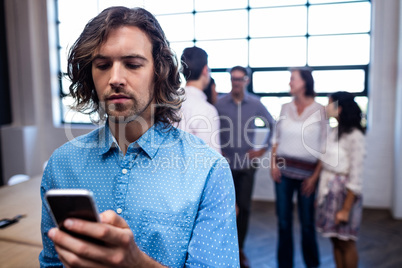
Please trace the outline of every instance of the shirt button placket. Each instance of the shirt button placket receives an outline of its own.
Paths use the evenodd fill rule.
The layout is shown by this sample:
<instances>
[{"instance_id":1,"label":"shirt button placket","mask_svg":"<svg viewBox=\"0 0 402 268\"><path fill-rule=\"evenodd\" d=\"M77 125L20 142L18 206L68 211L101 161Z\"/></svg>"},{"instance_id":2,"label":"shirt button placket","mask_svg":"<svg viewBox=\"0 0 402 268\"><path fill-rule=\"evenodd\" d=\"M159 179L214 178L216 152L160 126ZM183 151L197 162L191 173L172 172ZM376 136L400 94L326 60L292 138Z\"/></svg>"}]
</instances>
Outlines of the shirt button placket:
<instances>
[{"instance_id":1,"label":"shirt button placket","mask_svg":"<svg viewBox=\"0 0 402 268\"><path fill-rule=\"evenodd\" d=\"M116 213L120 215L123 211L125 206L125 204L124 204L127 192L129 171L126 167L127 167L127 163L124 163L119 176L117 184L117 189L115 203Z\"/></svg>"}]
</instances>

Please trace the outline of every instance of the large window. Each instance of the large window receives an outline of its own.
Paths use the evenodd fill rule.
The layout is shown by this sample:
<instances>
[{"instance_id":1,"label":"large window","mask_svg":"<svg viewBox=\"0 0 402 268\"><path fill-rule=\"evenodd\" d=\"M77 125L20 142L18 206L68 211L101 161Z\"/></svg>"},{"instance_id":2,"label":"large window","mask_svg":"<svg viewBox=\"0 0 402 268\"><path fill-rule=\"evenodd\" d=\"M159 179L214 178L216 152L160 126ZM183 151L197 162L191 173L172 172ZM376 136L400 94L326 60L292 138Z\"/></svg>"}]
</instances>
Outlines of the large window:
<instances>
[{"instance_id":1,"label":"large window","mask_svg":"<svg viewBox=\"0 0 402 268\"><path fill-rule=\"evenodd\" d=\"M370 43L371 5L370 1L346 0L174 0L144 0L140 1L128 0L58 0L59 27L60 69L61 74L66 72L66 57L68 49L76 39L86 23L103 9L112 5L121 5L129 7L138 6L146 8L156 16L165 32L173 49L179 58L185 47L196 45L206 50L209 56L209 65L217 85L217 92L228 93L231 88L228 69L236 65L241 65L250 68L252 74L249 90L258 95L274 117L278 117L282 103L290 101L289 90L290 67L311 66L316 84L317 101L323 104L327 102L327 95L331 92L342 90L355 93L359 104L365 113L367 108L368 70L370 59ZM89 122L89 117L70 112L68 106L73 101L68 97L62 98L64 122ZM61 79L61 95L68 93L68 81Z\"/></svg>"}]
</instances>

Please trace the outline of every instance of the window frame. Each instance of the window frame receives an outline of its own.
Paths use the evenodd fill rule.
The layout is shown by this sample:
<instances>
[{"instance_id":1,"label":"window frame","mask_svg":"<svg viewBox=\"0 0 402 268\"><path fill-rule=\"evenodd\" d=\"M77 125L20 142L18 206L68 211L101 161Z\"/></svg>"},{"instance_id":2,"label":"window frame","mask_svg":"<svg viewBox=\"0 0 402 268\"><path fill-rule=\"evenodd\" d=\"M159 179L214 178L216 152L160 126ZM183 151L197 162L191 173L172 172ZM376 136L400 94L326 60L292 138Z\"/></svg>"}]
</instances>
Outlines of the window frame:
<instances>
[{"instance_id":1,"label":"window frame","mask_svg":"<svg viewBox=\"0 0 402 268\"><path fill-rule=\"evenodd\" d=\"M368 34L371 41L371 24L368 32L345 33L327 34L322 34L310 35L308 26L309 20L309 9L311 6L343 4L350 4L366 2L370 3L371 11L372 7L371 0L346 0L338 2L310 4L310 0L306 0L306 4L281 5L268 7L250 7L250 0L247 0L247 7L243 8L216 9L212 10L195 10L196 6L196 0L193 0L193 12L181 12L165 14L155 14L156 18L169 15L192 14L193 18L194 28L192 40L183 40L170 42L171 44L180 43L190 43L196 46L198 42L233 40L247 40L247 66L243 66L250 70L250 82L247 88L248 92L252 93L260 97L290 97L289 92L253 92L253 73L261 71L269 72L272 71L288 71L293 67L310 67L313 71L350 70L364 70L364 87L362 91L358 92L354 92L355 96L362 96L368 98L369 86L370 55L368 55L369 61L367 64L357 65L332 65L314 66L308 64L309 37L345 35L362 34ZM250 66L250 41L263 38L285 38L288 37L303 37L306 41L306 64L302 66L259 67L254 67ZM307 14L306 19L307 26L306 30L306 34L294 36L277 36L255 37L250 37L250 11L254 10L270 8L280 8L299 7L305 5ZM197 13L236 11L239 10L247 10L247 37L243 38L209 39L196 39L197 34L195 24ZM62 72L61 63L60 52L62 48L60 44L60 31L59 27L60 23L59 16L59 8L58 0L54 0L56 11L56 29L59 69L59 98L61 103L60 108L61 118L62 124L70 123L71 124L86 124L88 123L67 122L64 115L65 111L63 103L63 98L69 95L65 93L67 89L63 89L63 78L67 74ZM211 75L218 73L228 72L230 68L211 67ZM315 96L322 97L326 97L331 92L317 92ZM180 59L180 55L176 56Z\"/></svg>"}]
</instances>

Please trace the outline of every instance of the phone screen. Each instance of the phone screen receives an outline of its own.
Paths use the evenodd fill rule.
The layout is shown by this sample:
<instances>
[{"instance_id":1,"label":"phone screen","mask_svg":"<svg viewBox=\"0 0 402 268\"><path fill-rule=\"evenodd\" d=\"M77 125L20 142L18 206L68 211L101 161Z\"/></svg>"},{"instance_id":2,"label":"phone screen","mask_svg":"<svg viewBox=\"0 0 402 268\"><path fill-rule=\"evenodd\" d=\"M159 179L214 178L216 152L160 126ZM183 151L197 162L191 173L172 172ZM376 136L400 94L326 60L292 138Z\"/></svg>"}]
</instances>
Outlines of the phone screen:
<instances>
[{"instance_id":1,"label":"phone screen","mask_svg":"<svg viewBox=\"0 0 402 268\"><path fill-rule=\"evenodd\" d=\"M67 195L53 196L49 195L47 198L49 205L53 212L54 217L59 227L65 219L70 218L78 218L90 221L97 221L96 215L94 212L93 205L91 201L88 196L72 195Z\"/></svg>"},{"instance_id":2,"label":"phone screen","mask_svg":"<svg viewBox=\"0 0 402 268\"><path fill-rule=\"evenodd\" d=\"M71 235L84 240L99 244L102 244L102 242L98 240L82 235L72 232L66 229L63 225L64 220L68 218L77 218L89 221L98 222L99 220L97 210L91 192L86 190L66 189L57 189L55 190L49 190L46 194L46 199L50 208L55 222L59 228L61 230L70 234Z\"/></svg>"}]
</instances>

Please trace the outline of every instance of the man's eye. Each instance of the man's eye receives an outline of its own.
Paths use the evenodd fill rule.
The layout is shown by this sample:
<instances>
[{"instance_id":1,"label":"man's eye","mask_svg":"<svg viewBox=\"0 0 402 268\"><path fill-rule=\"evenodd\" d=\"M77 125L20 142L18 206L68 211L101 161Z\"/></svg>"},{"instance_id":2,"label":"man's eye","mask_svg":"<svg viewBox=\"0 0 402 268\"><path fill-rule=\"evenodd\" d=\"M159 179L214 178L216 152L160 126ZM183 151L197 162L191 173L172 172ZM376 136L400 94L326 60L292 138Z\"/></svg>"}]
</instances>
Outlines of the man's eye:
<instances>
[{"instance_id":1,"label":"man's eye","mask_svg":"<svg viewBox=\"0 0 402 268\"><path fill-rule=\"evenodd\" d=\"M128 63L126 64L127 68L133 69L137 69L141 67L142 66L138 64L134 64Z\"/></svg>"},{"instance_id":2,"label":"man's eye","mask_svg":"<svg viewBox=\"0 0 402 268\"><path fill-rule=\"evenodd\" d=\"M97 68L101 70L105 70L111 65L107 64L99 64L95 66L97 67Z\"/></svg>"}]
</instances>

